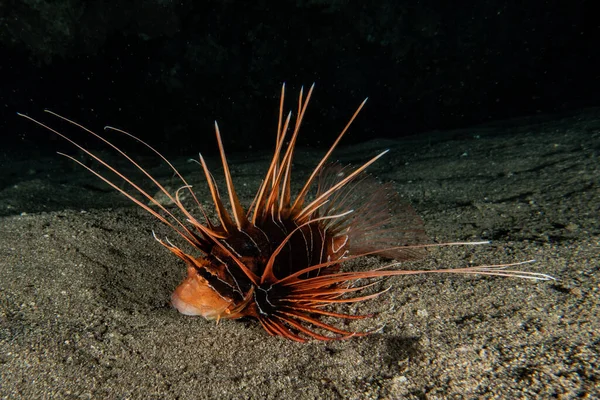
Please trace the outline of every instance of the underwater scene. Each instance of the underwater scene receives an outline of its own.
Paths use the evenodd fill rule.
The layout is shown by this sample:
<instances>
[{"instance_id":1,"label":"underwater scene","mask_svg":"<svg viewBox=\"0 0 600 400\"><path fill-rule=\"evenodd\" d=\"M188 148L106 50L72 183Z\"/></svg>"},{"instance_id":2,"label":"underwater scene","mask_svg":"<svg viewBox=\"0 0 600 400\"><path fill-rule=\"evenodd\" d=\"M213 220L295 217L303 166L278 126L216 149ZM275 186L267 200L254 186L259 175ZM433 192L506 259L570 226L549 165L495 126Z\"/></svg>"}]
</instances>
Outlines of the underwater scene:
<instances>
[{"instance_id":1,"label":"underwater scene","mask_svg":"<svg viewBox=\"0 0 600 400\"><path fill-rule=\"evenodd\" d=\"M141 1L117 3L64 0L0 2L1 109L0 184L0 398L291 399L595 398L599 396L600 176L599 28L585 2L532 2L518 6L503 2L432 3L379 1L372 3L312 0L252 3L231 1Z\"/></svg>"}]
</instances>

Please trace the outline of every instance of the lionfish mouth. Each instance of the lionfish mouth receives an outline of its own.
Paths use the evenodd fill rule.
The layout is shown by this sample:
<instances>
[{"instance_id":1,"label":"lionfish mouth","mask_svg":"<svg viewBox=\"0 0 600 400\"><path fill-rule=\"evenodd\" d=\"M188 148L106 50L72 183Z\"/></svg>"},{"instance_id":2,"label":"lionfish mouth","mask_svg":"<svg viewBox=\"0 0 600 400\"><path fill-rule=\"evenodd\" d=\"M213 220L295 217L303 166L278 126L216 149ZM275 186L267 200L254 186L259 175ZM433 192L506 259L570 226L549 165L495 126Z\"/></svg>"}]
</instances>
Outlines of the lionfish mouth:
<instances>
[{"instance_id":1,"label":"lionfish mouth","mask_svg":"<svg viewBox=\"0 0 600 400\"><path fill-rule=\"evenodd\" d=\"M215 129L223 168L230 211L225 207L215 181L201 155L199 161L210 191L217 217L216 221L211 220L187 181L163 155L140 139L120 129L108 126L104 129L126 135L153 152L170 167L183 185L173 193L160 183L132 158L104 137L75 122L50 111L46 112L83 130L102 141L143 173L175 206L167 207L114 167L64 134L26 115L19 114L66 140L128 185L128 190L72 156L59 153L82 166L172 229L199 254L192 255L167 240L156 240L187 264L187 276L172 295L171 303L181 314L202 316L208 319L255 317L269 334L303 342L308 338L320 340L342 339L368 334L339 328L328 321L362 319L370 315L355 315L331 310L330 306L358 302L378 297L386 290L366 291L381 278L400 275L440 273L495 275L540 280L554 279L547 274L508 269L532 261L451 269L425 270L399 270L394 268L404 261L422 258L426 247L456 245L475 245L489 242L430 243L423 229L422 221L410 206L401 201L391 185L381 184L364 171L388 151L383 151L354 169L329 162L330 156L367 101L362 102L331 146L314 169L300 191L293 196L291 189L293 152L314 86L305 94L301 89L293 124L291 111L284 116L285 84L281 91L274 155L251 206L244 208L236 193L217 123ZM368 271L343 271L345 262L368 255L376 255L394 260L380 268ZM181 201L181 191L187 191L200 211L199 216L193 214ZM309 195L316 186L316 194Z\"/></svg>"}]
</instances>

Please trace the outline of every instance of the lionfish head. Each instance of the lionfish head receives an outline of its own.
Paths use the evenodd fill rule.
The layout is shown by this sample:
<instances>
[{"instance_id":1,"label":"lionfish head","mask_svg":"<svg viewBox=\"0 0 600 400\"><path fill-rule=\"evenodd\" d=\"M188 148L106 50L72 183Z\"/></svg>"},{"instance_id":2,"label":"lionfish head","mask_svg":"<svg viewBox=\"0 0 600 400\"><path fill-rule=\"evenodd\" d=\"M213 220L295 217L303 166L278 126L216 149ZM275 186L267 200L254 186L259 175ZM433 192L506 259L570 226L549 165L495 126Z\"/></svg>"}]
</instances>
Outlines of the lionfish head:
<instances>
[{"instance_id":1,"label":"lionfish head","mask_svg":"<svg viewBox=\"0 0 600 400\"><path fill-rule=\"evenodd\" d=\"M208 281L195 271L194 267L188 267L187 276L176 289L171 297L171 303L180 313L190 316L201 316L209 320L219 319L227 315L228 309L232 303L232 299L228 299L219 294L215 289L210 286Z\"/></svg>"}]
</instances>

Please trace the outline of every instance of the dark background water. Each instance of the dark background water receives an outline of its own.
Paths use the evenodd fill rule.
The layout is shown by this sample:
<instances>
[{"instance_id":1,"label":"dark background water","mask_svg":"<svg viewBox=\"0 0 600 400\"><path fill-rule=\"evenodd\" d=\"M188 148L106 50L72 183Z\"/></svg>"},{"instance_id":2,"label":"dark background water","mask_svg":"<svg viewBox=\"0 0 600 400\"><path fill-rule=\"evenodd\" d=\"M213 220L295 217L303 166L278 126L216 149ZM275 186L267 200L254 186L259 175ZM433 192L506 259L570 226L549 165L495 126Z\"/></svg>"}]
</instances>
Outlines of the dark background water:
<instances>
[{"instance_id":1,"label":"dark background water","mask_svg":"<svg viewBox=\"0 0 600 400\"><path fill-rule=\"evenodd\" d=\"M273 147L280 85L286 81L288 97L286 108L294 110L298 87L317 82L300 141L301 145L324 146L330 143L362 100L369 96L367 106L345 143L376 137L396 137L436 129L449 129L518 116L560 113L600 104L599 22L587 1L469 1L455 2L378 0L369 2L335 0L261 1L187 1L141 0L122 2L66 0L48 1L12 0L0 2L0 125L4 146L24 144L41 152L65 148L64 144L16 116L17 110L60 126L41 110L48 108L99 130L106 124L124 128L168 153L214 152L213 119L219 121L228 151ZM85 145L95 146L94 142L82 139Z\"/></svg>"}]
</instances>

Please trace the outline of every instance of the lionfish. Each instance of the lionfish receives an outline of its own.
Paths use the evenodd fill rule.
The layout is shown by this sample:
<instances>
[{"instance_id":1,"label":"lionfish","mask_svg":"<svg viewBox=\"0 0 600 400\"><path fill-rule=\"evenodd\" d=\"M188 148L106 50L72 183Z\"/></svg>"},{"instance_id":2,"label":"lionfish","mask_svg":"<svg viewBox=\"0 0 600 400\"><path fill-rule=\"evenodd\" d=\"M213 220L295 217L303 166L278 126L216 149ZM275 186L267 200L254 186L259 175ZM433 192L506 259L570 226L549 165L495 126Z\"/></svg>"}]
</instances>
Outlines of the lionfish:
<instances>
[{"instance_id":1,"label":"lionfish","mask_svg":"<svg viewBox=\"0 0 600 400\"><path fill-rule=\"evenodd\" d=\"M298 193L292 195L292 160L297 139L314 86L306 94L300 89L296 114L293 124L291 111L284 117L285 83L281 91L274 155L252 204L245 210L236 193L218 126L215 121L215 131L227 189L228 210L203 157L198 158L210 190L218 221L211 220L189 184L176 168L158 151L140 139L122 130L108 126L104 129L126 135L152 151L170 167L182 184L174 193L160 183L132 158L106 138L73 121L47 110L51 114L89 133L112 148L145 175L177 208L170 209L114 167L64 134L26 115L19 114L63 138L130 186L128 191L73 156L60 153L82 166L172 229L201 255L190 254L166 239L154 238L187 264L187 276L171 296L171 304L183 315L199 315L209 320L255 317L268 334L302 342L310 338L326 341L366 335L370 332L355 332L337 327L331 320L355 320L373 316L344 313L332 310L330 305L360 302L378 297L388 289L363 292L384 278L393 276L435 273L477 274L545 280L554 279L546 274L506 269L534 260L509 264L433 270L401 270L392 268L404 261L422 258L425 247L482 244L487 242L430 243L424 232L422 221L412 208L401 201L390 184L381 184L364 171L388 151L383 151L355 169L330 162L330 156L367 101L362 102L332 145L316 166ZM369 255L380 256L395 261L377 269L365 271L346 271L341 268L348 261ZM182 192L188 192L201 213L200 221L182 202Z\"/></svg>"}]
</instances>

